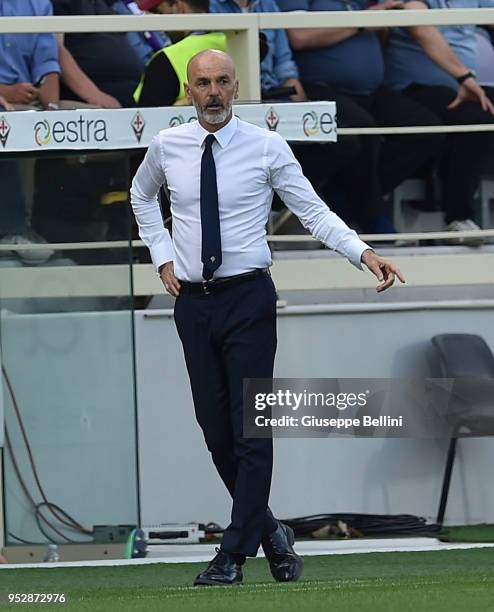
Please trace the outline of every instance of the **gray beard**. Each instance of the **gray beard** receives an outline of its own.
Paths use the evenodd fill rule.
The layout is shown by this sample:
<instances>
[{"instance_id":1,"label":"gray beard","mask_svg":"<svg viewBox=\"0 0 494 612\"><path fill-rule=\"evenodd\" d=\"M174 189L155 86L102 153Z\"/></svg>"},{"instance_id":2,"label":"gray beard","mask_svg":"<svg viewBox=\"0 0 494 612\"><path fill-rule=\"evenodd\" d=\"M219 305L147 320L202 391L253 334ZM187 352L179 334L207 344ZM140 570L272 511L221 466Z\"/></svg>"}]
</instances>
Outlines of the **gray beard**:
<instances>
[{"instance_id":1,"label":"gray beard","mask_svg":"<svg viewBox=\"0 0 494 612\"><path fill-rule=\"evenodd\" d=\"M232 108L232 102L227 103L222 111L218 113L210 112L206 110L203 111L199 105L194 102L195 109L199 118L208 123L213 125L221 123L225 121L230 113Z\"/></svg>"}]
</instances>

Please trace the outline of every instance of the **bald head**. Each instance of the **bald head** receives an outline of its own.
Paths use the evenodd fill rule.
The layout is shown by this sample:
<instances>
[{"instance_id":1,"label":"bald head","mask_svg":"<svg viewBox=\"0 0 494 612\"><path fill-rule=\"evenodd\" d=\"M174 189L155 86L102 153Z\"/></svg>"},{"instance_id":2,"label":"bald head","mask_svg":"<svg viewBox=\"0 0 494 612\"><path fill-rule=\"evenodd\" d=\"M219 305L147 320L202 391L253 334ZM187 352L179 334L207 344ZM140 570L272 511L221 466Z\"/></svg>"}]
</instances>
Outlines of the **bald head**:
<instances>
[{"instance_id":1,"label":"bald head","mask_svg":"<svg viewBox=\"0 0 494 612\"><path fill-rule=\"evenodd\" d=\"M233 60L230 55L222 51L213 49L208 49L198 53L191 58L187 65L187 78L189 83L192 82L197 75L202 72L223 71L229 75L235 81L235 68Z\"/></svg>"},{"instance_id":2,"label":"bald head","mask_svg":"<svg viewBox=\"0 0 494 612\"><path fill-rule=\"evenodd\" d=\"M232 58L222 51L210 49L196 54L189 62L187 66L187 81L184 85L188 101L194 105L197 111L198 119L202 126L211 131L217 131L231 119L233 99L238 97L239 84L235 77L235 68Z\"/></svg>"}]
</instances>

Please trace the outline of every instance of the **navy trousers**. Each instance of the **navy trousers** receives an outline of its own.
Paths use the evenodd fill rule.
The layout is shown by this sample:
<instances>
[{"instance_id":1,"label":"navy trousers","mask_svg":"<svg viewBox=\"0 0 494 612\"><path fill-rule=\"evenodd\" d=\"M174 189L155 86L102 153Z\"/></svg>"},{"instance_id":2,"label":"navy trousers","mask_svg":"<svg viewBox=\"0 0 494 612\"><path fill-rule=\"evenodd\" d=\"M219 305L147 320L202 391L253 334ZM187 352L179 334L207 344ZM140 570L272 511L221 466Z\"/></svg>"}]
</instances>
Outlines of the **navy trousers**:
<instances>
[{"instance_id":1,"label":"navy trousers","mask_svg":"<svg viewBox=\"0 0 494 612\"><path fill-rule=\"evenodd\" d=\"M182 344L191 385L196 417L217 470L233 499L231 522L223 536L222 549L228 552L248 556L255 556L262 538L277 529L277 523L268 507L272 471L273 453L272 439L243 438L243 378L272 378L276 345L276 293L271 277L263 274L218 292L205 295L180 294L175 303L175 321Z\"/></svg>"}]
</instances>

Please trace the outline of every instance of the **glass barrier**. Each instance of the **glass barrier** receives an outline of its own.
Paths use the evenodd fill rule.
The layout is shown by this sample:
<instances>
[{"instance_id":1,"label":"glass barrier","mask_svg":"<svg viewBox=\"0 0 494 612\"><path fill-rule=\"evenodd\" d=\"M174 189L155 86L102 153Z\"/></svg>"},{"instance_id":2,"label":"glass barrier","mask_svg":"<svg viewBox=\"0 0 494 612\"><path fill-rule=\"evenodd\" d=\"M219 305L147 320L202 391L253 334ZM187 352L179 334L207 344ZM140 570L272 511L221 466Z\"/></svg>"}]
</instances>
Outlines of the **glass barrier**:
<instances>
[{"instance_id":1,"label":"glass barrier","mask_svg":"<svg viewBox=\"0 0 494 612\"><path fill-rule=\"evenodd\" d=\"M5 222L0 257L0 354L5 419L4 476L5 536L7 546L25 543L115 541L116 532L93 526L138 525L135 380L134 375L133 303L131 280L132 252L128 245L133 233L127 195L132 157L126 153L66 154L33 158L1 156L0 161L2 192L0 211ZM90 243L116 240L119 247L94 248Z\"/></svg>"}]
</instances>

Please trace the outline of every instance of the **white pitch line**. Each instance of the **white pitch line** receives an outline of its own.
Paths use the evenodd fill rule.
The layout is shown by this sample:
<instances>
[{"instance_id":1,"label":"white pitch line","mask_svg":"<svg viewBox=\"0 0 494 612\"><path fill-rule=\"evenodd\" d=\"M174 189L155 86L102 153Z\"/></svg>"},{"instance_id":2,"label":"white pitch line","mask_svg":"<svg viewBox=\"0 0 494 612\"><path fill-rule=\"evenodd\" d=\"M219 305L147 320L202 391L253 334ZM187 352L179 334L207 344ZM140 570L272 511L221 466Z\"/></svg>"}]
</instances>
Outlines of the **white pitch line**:
<instances>
[{"instance_id":1,"label":"white pitch line","mask_svg":"<svg viewBox=\"0 0 494 612\"><path fill-rule=\"evenodd\" d=\"M364 554L386 552L421 552L447 550L455 550L485 548L494 548L494 543L447 543L431 538L400 538L371 540L367 539L332 541L325 540L313 541L301 541L296 544L297 552L303 556L330 555ZM141 559L112 559L77 561L50 563L29 563L0 565L0 569L42 568L46 569L78 567L97 567L143 565L169 563L184 563L207 562L214 556L217 544L200 544L194 545L188 544L176 545L151 545L148 557ZM259 557L265 556L260 550ZM61 552L63 556L63 546Z\"/></svg>"}]
</instances>

